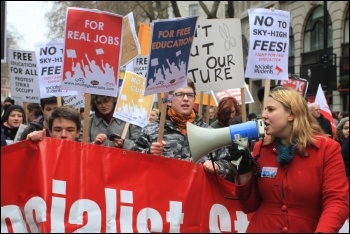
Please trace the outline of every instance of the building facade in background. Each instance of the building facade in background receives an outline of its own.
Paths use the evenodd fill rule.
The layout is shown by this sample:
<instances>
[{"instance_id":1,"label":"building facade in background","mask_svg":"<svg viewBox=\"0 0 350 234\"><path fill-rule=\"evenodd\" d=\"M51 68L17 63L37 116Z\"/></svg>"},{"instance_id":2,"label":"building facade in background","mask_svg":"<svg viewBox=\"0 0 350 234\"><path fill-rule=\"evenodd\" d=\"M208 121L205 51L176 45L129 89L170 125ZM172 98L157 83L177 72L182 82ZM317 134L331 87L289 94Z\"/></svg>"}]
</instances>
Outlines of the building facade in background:
<instances>
[{"instance_id":1,"label":"building facade in background","mask_svg":"<svg viewBox=\"0 0 350 234\"><path fill-rule=\"evenodd\" d=\"M345 1L234 1L234 18L241 18L242 36L242 40L244 63L246 67L249 45L249 22L248 9L253 8L261 8L276 9L290 12L290 31L289 66L288 71L291 76L299 77L308 80L309 84L307 95L308 101L313 102L320 82L330 107L331 111L349 110L349 95L348 91L338 91L337 84L338 86L339 77L349 75L349 2ZM193 2L177 1L182 16L197 15L201 18L207 18L207 16L201 7L198 2ZM262 80L246 79L255 102L246 106L249 112L261 113L256 93L259 87L265 84ZM226 14L227 2L221 1L217 14L217 18L226 18ZM210 12L212 2L206 2L207 7ZM274 85L274 80L270 82ZM325 26L323 22L327 22ZM326 39L323 35L327 35ZM327 43L327 47L323 46Z\"/></svg>"},{"instance_id":2,"label":"building facade in background","mask_svg":"<svg viewBox=\"0 0 350 234\"><path fill-rule=\"evenodd\" d=\"M349 76L349 1L234 1L234 17L241 19L242 35L243 57L245 66L246 66L249 47L249 24L248 9L253 8L263 8L284 10L290 12L290 31L289 66L288 71L290 75L302 78L308 80L309 84L307 96L308 101L312 102L316 95L318 84L321 83L331 111L349 111L349 94L348 89L338 90L339 77ZM198 1L177 1L178 6L182 16L186 16L199 15L200 18L208 18ZM247 105L247 112L261 113L256 94L259 87L263 86L265 81L252 79L245 79L250 88L253 98L255 102ZM1 77L1 97L10 96L9 81L9 77ZM217 13L217 18L226 18L227 1L221 1ZM214 1L205 1L208 10L210 11ZM169 16L174 17L171 6L169 8ZM270 82L274 84L275 80Z\"/></svg>"}]
</instances>

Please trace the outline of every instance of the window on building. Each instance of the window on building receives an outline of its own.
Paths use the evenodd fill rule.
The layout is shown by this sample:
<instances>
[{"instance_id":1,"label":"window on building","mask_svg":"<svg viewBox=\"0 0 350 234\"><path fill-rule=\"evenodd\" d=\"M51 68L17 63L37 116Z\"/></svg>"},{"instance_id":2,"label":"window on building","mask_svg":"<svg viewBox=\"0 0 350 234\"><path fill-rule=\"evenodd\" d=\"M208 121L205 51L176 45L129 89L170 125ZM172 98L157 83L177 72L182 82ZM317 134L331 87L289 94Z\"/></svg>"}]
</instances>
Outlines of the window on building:
<instances>
[{"instance_id":1,"label":"window on building","mask_svg":"<svg viewBox=\"0 0 350 234\"><path fill-rule=\"evenodd\" d=\"M199 14L199 9L198 4L191 4L193 5L189 5L189 16L198 16Z\"/></svg>"},{"instance_id":2,"label":"window on building","mask_svg":"<svg viewBox=\"0 0 350 234\"><path fill-rule=\"evenodd\" d=\"M323 6L318 6L318 7L314 9L309 18L306 25L304 36L304 52L307 52L319 50L323 49L324 45L324 27ZM332 47L333 43L332 32L333 34L332 25L329 15L327 12L327 29L328 33L327 42L327 47Z\"/></svg>"},{"instance_id":3,"label":"window on building","mask_svg":"<svg viewBox=\"0 0 350 234\"><path fill-rule=\"evenodd\" d=\"M242 42L243 56L244 66L246 67L248 56L249 47L248 42L245 36L243 34L242 36Z\"/></svg>"},{"instance_id":4,"label":"window on building","mask_svg":"<svg viewBox=\"0 0 350 234\"><path fill-rule=\"evenodd\" d=\"M1 79L2 84L4 87L8 87L9 85L9 79L3 78L5 79Z\"/></svg>"},{"instance_id":5,"label":"window on building","mask_svg":"<svg viewBox=\"0 0 350 234\"><path fill-rule=\"evenodd\" d=\"M244 10L248 10L250 7L251 6L250 1L243 1L243 8Z\"/></svg>"},{"instance_id":6,"label":"window on building","mask_svg":"<svg viewBox=\"0 0 350 234\"><path fill-rule=\"evenodd\" d=\"M349 8L345 19L344 32L344 43L349 43Z\"/></svg>"},{"instance_id":7,"label":"window on building","mask_svg":"<svg viewBox=\"0 0 350 234\"><path fill-rule=\"evenodd\" d=\"M289 57L295 56L294 55L295 51L294 42L294 36L292 28L290 26L289 35Z\"/></svg>"},{"instance_id":8,"label":"window on building","mask_svg":"<svg viewBox=\"0 0 350 234\"><path fill-rule=\"evenodd\" d=\"M230 4L224 4L224 14L222 15L225 15L225 18L234 18L238 5L233 2L230 2Z\"/></svg>"},{"instance_id":9,"label":"window on building","mask_svg":"<svg viewBox=\"0 0 350 234\"><path fill-rule=\"evenodd\" d=\"M294 36L292 27L290 27L289 34L289 51L288 56L289 54L288 63L288 73L290 74L294 74L295 72L295 62L294 58L295 54L294 40Z\"/></svg>"},{"instance_id":10,"label":"window on building","mask_svg":"<svg viewBox=\"0 0 350 234\"><path fill-rule=\"evenodd\" d=\"M229 18L229 16L227 12L228 8L228 4L226 4L224 5L224 9L225 13L224 11L225 15L225 18Z\"/></svg>"}]
</instances>

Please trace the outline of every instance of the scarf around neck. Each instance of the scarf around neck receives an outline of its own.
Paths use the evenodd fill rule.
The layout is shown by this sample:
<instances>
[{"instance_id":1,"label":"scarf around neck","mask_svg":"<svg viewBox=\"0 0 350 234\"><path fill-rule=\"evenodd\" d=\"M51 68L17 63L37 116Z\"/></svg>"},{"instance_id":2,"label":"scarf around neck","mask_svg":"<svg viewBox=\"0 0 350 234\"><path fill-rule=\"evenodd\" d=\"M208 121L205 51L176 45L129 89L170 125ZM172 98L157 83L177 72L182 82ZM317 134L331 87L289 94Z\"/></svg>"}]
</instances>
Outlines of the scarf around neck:
<instances>
[{"instance_id":1,"label":"scarf around neck","mask_svg":"<svg viewBox=\"0 0 350 234\"><path fill-rule=\"evenodd\" d=\"M295 147L297 145L293 144L295 145L286 146L281 143L280 140L277 139L276 141L277 151L277 160L282 166L288 164L294 159Z\"/></svg>"},{"instance_id":2,"label":"scarf around neck","mask_svg":"<svg viewBox=\"0 0 350 234\"><path fill-rule=\"evenodd\" d=\"M186 125L187 122L194 123L196 116L195 111L194 113L193 109L190 115L183 115L177 112L171 108L169 108L168 111L168 115L170 119L180 130L183 135L187 136L187 132Z\"/></svg>"}]
</instances>

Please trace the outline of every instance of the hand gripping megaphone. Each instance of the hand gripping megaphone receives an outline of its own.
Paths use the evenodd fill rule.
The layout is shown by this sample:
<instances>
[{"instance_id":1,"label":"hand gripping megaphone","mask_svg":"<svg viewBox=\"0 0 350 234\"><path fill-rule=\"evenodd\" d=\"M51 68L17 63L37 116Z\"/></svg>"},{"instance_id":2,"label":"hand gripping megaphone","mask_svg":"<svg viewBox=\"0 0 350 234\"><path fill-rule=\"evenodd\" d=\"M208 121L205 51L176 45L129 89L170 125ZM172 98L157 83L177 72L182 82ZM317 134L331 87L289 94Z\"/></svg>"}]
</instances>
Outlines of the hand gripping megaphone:
<instances>
[{"instance_id":1,"label":"hand gripping megaphone","mask_svg":"<svg viewBox=\"0 0 350 234\"><path fill-rule=\"evenodd\" d=\"M264 135L264 122L260 119L255 121L249 121L244 123L232 125L228 127L216 129L210 128L203 128L187 122L187 132L192 159L196 163L203 157L209 153L219 148L230 145L240 139L251 140L257 140Z\"/></svg>"}]
</instances>

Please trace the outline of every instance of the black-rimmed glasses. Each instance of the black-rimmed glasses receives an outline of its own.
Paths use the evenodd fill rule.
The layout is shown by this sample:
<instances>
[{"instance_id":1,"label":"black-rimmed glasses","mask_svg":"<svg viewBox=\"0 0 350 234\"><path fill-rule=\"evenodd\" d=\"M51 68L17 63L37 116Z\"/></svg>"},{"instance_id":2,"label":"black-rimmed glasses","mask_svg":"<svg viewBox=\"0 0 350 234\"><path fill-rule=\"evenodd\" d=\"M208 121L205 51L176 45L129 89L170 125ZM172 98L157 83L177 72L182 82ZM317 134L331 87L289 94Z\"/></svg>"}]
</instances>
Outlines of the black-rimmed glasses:
<instances>
[{"instance_id":1,"label":"black-rimmed glasses","mask_svg":"<svg viewBox=\"0 0 350 234\"><path fill-rule=\"evenodd\" d=\"M173 96L180 98L184 98L185 94L186 95L188 99L192 99L196 96L195 95L194 93L188 93L180 92L176 92L178 93L173 93Z\"/></svg>"}]
</instances>

